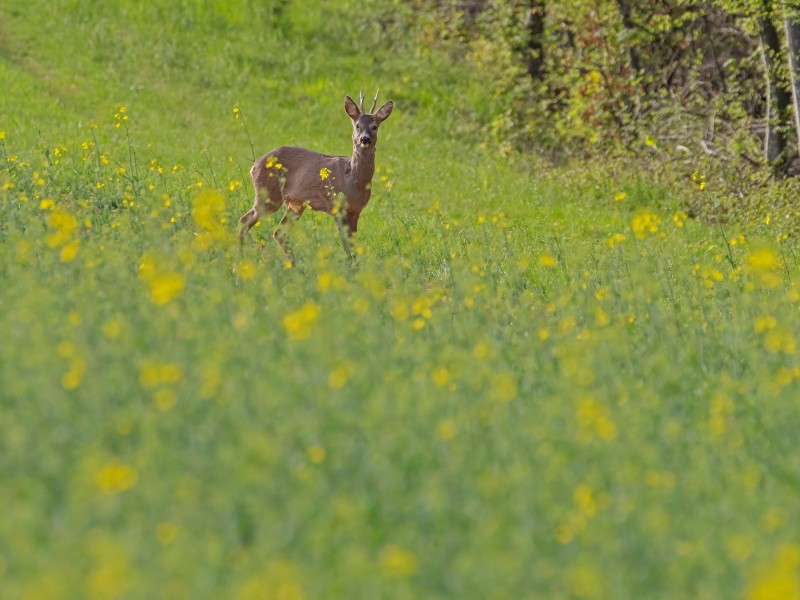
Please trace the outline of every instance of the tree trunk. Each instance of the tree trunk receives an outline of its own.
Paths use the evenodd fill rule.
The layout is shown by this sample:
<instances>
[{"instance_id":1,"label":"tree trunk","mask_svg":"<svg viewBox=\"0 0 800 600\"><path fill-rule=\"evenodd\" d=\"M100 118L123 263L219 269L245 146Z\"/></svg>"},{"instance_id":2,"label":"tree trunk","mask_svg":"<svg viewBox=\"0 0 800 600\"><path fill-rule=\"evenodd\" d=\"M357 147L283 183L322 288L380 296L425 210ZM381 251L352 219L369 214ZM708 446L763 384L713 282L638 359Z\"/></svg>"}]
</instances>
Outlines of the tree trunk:
<instances>
[{"instance_id":1,"label":"tree trunk","mask_svg":"<svg viewBox=\"0 0 800 600\"><path fill-rule=\"evenodd\" d=\"M793 9L784 22L786 35L787 51L789 62L789 76L791 85L794 108L795 126L798 137L798 147L800 147L800 11Z\"/></svg>"},{"instance_id":2,"label":"tree trunk","mask_svg":"<svg viewBox=\"0 0 800 600\"><path fill-rule=\"evenodd\" d=\"M545 7L544 0L530 0L528 17L526 21L526 36L525 47L522 51L528 74L535 80L544 80L545 70L544 39L545 25Z\"/></svg>"},{"instance_id":3,"label":"tree trunk","mask_svg":"<svg viewBox=\"0 0 800 600\"><path fill-rule=\"evenodd\" d=\"M778 66L778 60L781 54L780 37L777 29L769 14L759 18L759 26L760 44L767 80L767 113L764 148L767 161L772 164L779 164L786 159L787 138L786 131L791 112L792 96Z\"/></svg>"},{"instance_id":4,"label":"tree trunk","mask_svg":"<svg viewBox=\"0 0 800 600\"><path fill-rule=\"evenodd\" d=\"M630 31L635 29L636 25L633 20L631 14L631 6L628 0L617 0L618 8L620 12L622 23L626 30ZM637 77L641 69L641 62L637 48L632 44L627 44L627 50L632 71L633 71L632 78Z\"/></svg>"}]
</instances>

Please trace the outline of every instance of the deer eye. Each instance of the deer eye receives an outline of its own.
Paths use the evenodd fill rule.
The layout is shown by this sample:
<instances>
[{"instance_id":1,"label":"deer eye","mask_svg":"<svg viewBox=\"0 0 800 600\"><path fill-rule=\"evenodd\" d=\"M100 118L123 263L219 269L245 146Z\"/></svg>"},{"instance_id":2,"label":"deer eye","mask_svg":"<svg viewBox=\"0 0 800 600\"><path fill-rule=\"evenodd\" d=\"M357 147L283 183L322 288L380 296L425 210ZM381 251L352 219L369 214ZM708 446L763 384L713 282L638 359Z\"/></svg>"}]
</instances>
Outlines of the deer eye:
<instances>
[{"instance_id":1,"label":"deer eye","mask_svg":"<svg viewBox=\"0 0 800 600\"><path fill-rule=\"evenodd\" d=\"M374 125L371 127L372 131L377 131L378 127L377 125Z\"/></svg>"}]
</instances>

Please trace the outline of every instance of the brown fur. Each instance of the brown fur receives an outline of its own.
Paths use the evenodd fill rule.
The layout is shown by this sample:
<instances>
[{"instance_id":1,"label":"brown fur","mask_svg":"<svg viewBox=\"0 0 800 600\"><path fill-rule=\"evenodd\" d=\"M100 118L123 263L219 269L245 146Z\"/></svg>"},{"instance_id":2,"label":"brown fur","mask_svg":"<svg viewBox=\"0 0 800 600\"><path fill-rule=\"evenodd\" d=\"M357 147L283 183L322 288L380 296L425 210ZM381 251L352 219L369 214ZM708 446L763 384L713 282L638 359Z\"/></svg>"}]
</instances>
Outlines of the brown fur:
<instances>
[{"instance_id":1,"label":"brown fur","mask_svg":"<svg viewBox=\"0 0 800 600\"><path fill-rule=\"evenodd\" d=\"M279 229L290 219L297 220L306 208L335 214L345 252L350 253L347 238L357 231L358 219L371 196L371 184L375 169L374 162L378 126L392 113L393 104L390 100L373 113L363 113L363 94L360 109L349 96L345 98L345 110L353 123L353 152L351 156L333 156L298 147L282 146L269 152L257 160L250 171L256 193L253 208L241 217L242 226L240 236L242 243L249 229L264 215L275 212L285 203L287 209L273 236L291 262L291 252ZM340 207L336 205L340 194L344 197ZM377 102L377 95L372 110Z\"/></svg>"}]
</instances>

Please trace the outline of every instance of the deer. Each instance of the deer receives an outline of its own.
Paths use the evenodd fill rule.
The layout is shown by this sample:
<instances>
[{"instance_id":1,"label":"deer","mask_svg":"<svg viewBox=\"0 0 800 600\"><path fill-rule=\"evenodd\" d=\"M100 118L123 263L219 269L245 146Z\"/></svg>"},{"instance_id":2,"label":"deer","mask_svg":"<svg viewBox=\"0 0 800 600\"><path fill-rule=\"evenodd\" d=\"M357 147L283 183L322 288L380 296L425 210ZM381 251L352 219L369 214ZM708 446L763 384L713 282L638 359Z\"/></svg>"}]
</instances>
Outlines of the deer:
<instances>
[{"instance_id":1,"label":"deer","mask_svg":"<svg viewBox=\"0 0 800 600\"><path fill-rule=\"evenodd\" d=\"M357 232L359 216L370 200L372 179L375 171L375 155L379 126L393 113L393 101L386 102L376 111L379 89L375 95L372 106L368 112L364 110L364 95L361 89L359 106L349 95L344 98L344 110L351 120L353 127L352 139L353 149L351 156L336 156L324 154L301 147L283 146L274 149L257 159L250 171L255 193L254 206L241 217L240 244L244 244L245 237L251 228L265 215L276 212L285 204L286 211L272 234L290 264L294 264L294 256L281 229L301 217L306 207L334 215L345 255L352 260L349 238Z\"/></svg>"}]
</instances>

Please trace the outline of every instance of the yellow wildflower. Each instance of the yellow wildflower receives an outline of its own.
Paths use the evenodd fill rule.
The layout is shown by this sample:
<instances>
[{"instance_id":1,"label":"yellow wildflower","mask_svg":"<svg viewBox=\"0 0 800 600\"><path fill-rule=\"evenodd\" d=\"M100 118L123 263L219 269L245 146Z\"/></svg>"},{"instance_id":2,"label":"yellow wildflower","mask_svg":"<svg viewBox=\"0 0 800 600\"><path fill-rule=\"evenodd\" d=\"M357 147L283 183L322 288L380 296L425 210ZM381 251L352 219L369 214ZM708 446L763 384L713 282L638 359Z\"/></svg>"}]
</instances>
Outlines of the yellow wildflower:
<instances>
[{"instance_id":1,"label":"yellow wildflower","mask_svg":"<svg viewBox=\"0 0 800 600\"><path fill-rule=\"evenodd\" d=\"M540 266L547 268L555 268L557 265L557 259L551 254L547 252L543 252L540 256L538 261Z\"/></svg>"},{"instance_id":2,"label":"yellow wildflower","mask_svg":"<svg viewBox=\"0 0 800 600\"><path fill-rule=\"evenodd\" d=\"M777 599L790 600L800 600L800 545L794 544L785 544L780 547L776 556L770 564L763 567L753 583L750 587L746 596L747 600L773 600Z\"/></svg>"},{"instance_id":3,"label":"yellow wildflower","mask_svg":"<svg viewBox=\"0 0 800 600\"><path fill-rule=\"evenodd\" d=\"M165 363L161 364L149 363L144 366L140 371L139 377L140 385L145 388L153 388L163 384L167 384L176 383L182 379L183 375L182 371L179 366L173 363Z\"/></svg>"},{"instance_id":4,"label":"yellow wildflower","mask_svg":"<svg viewBox=\"0 0 800 600\"><path fill-rule=\"evenodd\" d=\"M656 233L661 220L656 214L648 212L644 212L634 216L631 222L631 228L638 240L639 239L643 239L647 233Z\"/></svg>"},{"instance_id":5,"label":"yellow wildflower","mask_svg":"<svg viewBox=\"0 0 800 600\"><path fill-rule=\"evenodd\" d=\"M439 422L436 427L436 438L441 441L450 441L456 436L456 429L454 421L451 419L446 419Z\"/></svg>"},{"instance_id":6,"label":"yellow wildflower","mask_svg":"<svg viewBox=\"0 0 800 600\"><path fill-rule=\"evenodd\" d=\"M418 565L416 556L411 552L403 549L395 545L388 545L381 551L379 561L381 567L385 574L396 577L408 577L414 574L417 570Z\"/></svg>"},{"instance_id":7,"label":"yellow wildflower","mask_svg":"<svg viewBox=\"0 0 800 600\"><path fill-rule=\"evenodd\" d=\"M316 445L311 447L307 449L307 454L309 461L315 464L320 464L325 460L326 456L326 452L323 446Z\"/></svg>"},{"instance_id":8,"label":"yellow wildflower","mask_svg":"<svg viewBox=\"0 0 800 600\"><path fill-rule=\"evenodd\" d=\"M295 340L303 340L310 337L312 330L311 326L318 318L320 313L320 309L318 305L312 301L309 301L298 310L285 315L282 321L282 325L290 339Z\"/></svg>"},{"instance_id":9,"label":"yellow wildflower","mask_svg":"<svg viewBox=\"0 0 800 600\"><path fill-rule=\"evenodd\" d=\"M133 466L122 464L113 464L103 467L97 474L97 483L102 492L109 494L116 494L127 490L131 488L137 483L139 475L137 471Z\"/></svg>"},{"instance_id":10,"label":"yellow wildflower","mask_svg":"<svg viewBox=\"0 0 800 600\"><path fill-rule=\"evenodd\" d=\"M163 305L168 303L183 292L185 285L185 277L179 273L172 272L155 275L149 280L151 299L155 305Z\"/></svg>"}]
</instances>

